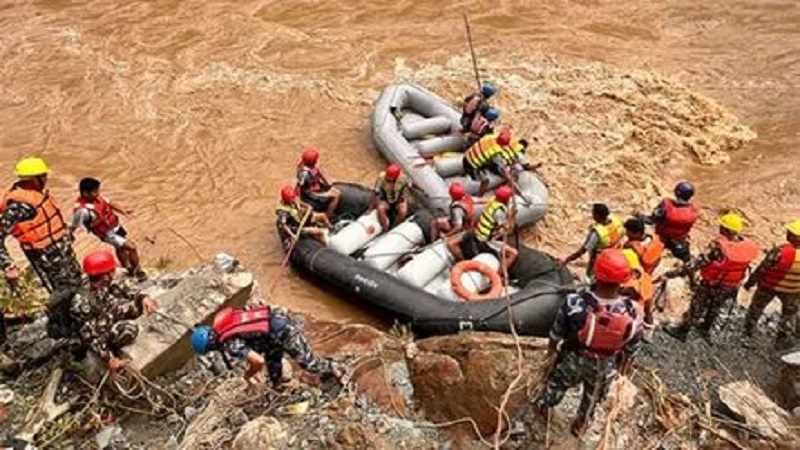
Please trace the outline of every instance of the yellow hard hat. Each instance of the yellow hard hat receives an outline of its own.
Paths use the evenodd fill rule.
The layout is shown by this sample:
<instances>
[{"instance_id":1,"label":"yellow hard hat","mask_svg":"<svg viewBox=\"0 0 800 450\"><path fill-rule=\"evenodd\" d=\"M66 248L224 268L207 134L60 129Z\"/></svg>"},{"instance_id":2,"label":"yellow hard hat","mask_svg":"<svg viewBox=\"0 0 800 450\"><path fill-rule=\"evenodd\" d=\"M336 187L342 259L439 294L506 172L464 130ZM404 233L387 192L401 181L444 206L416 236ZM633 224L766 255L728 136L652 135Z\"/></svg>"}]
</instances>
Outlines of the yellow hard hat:
<instances>
[{"instance_id":1,"label":"yellow hard hat","mask_svg":"<svg viewBox=\"0 0 800 450\"><path fill-rule=\"evenodd\" d=\"M800 236L800 220L796 220L789 222L786 227L787 231L792 234L796 236Z\"/></svg>"},{"instance_id":2,"label":"yellow hard hat","mask_svg":"<svg viewBox=\"0 0 800 450\"><path fill-rule=\"evenodd\" d=\"M742 216L738 214L733 212L729 212L719 217L718 221L719 225L728 230L736 234L740 233L744 230L745 226L745 220Z\"/></svg>"},{"instance_id":3,"label":"yellow hard hat","mask_svg":"<svg viewBox=\"0 0 800 450\"><path fill-rule=\"evenodd\" d=\"M15 167L15 173L18 177L23 178L33 177L48 174L51 170L42 159L37 157L29 157L18 161Z\"/></svg>"}]
</instances>

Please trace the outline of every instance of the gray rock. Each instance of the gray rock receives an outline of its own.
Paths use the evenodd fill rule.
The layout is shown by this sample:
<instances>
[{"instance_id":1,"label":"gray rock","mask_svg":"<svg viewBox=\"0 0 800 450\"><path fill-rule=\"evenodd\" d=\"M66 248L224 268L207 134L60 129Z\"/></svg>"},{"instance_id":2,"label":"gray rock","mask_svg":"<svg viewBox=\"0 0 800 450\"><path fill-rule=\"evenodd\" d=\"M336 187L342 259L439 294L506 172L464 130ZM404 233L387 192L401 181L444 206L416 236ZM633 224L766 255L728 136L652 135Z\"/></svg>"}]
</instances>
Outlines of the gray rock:
<instances>
[{"instance_id":1,"label":"gray rock","mask_svg":"<svg viewBox=\"0 0 800 450\"><path fill-rule=\"evenodd\" d=\"M247 415L243 410L239 409L230 414L228 418L228 422L234 427L240 427L248 423L249 419Z\"/></svg>"},{"instance_id":2,"label":"gray rock","mask_svg":"<svg viewBox=\"0 0 800 450\"><path fill-rule=\"evenodd\" d=\"M187 422L192 420L196 415L197 413L197 409L192 406L186 406L184 409L184 417L187 421Z\"/></svg>"},{"instance_id":3,"label":"gray rock","mask_svg":"<svg viewBox=\"0 0 800 450\"><path fill-rule=\"evenodd\" d=\"M123 444L125 439L122 433L122 428L115 424L106 427L99 431L95 437L95 441L100 449L119 448L118 445Z\"/></svg>"}]
</instances>

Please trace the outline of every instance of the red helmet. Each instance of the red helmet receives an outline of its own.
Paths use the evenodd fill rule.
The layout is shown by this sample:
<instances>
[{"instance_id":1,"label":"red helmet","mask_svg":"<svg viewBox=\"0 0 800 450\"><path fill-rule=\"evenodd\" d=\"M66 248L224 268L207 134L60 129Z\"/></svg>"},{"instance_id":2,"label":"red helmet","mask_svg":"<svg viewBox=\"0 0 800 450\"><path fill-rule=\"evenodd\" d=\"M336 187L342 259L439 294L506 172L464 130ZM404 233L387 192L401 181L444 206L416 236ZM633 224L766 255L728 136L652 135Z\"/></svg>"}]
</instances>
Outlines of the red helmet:
<instances>
[{"instance_id":1,"label":"red helmet","mask_svg":"<svg viewBox=\"0 0 800 450\"><path fill-rule=\"evenodd\" d=\"M513 190L509 187L504 185L497 188L495 192L495 198L499 201L505 204L509 202L513 195Z\"/></svg>"},{"instance_id":2,"label":"red helmet","mask_svg":"<svg viewBox=\"0 0 800 450\"><path fill-rule=\"evenodd\" d=\"M107 250L96 250L89 253L84 257L82 266L85 273L90 276L96 276L114 272L117 266L113 253Z\"/></svg>"},{"instance_id":3,"label":"red helmet","mask_svg":"<svg viewBox=\"0 0 800 450\"><path fill-rule=\"evenodd\" d=\"M449 194L451 198L456 201L460 200L464 198L466 194L464 188L462 184L457 182L450 185L449 190Z\"/></svg>"},{"instance_id":4,"label":"red helmet","mask_svg":"<svg viewBox=\"0 0 800 450\"><path fill-rule=\"evenodd\" d=\"M394 164L390 164L386 169L385 174L387 179L392 181L397 180L400 176L402 172L401 168L398 166Z\"/></svg>"},{"instance_id":5,"label":"red helmet","mask_svg":"<svg viewBox=\"0 0 800 450\"><path fill-rule=\"evenodd\" d=\"M509 145L509 144L511 140L511 135L510 131L506 129L501 132L500 133L496 139L496 143L499 145L504 146Z\"/></svg>"},{"instance_id":6,"label":"red helmet","mask_svg":"<svg viewBox=\"0 0 800 450\"><path fill-rule=\"evenodd\" d=\"M282 203L293 203L296 199L296 192L294 187L287 185L282 188L280 192Z\"/></svg>"},{"instance_id":7,"label":"red helmet","mask_svg":"<svg viewBox=\"0 0 800 450\"><path fill-rule=\"evenodd\" d=\"M318 161L319 157L319 153L317 149L313 147L308 147L304 149L301 157L303 164L307 166L314 166Z\"/></svg>"},{"instance_id":8,"label":"red helmet","mask_svg":"<svg viewBox=\"0 0 800 450\"><path fill-rule=\"evenodd\" d=\"M617 284L622 284L628 281L632 275L631 267L624 253L619 249L607 249L600 252L595 261L594 266L595 279L602 282Z\"/></svg>"}]
</instances>

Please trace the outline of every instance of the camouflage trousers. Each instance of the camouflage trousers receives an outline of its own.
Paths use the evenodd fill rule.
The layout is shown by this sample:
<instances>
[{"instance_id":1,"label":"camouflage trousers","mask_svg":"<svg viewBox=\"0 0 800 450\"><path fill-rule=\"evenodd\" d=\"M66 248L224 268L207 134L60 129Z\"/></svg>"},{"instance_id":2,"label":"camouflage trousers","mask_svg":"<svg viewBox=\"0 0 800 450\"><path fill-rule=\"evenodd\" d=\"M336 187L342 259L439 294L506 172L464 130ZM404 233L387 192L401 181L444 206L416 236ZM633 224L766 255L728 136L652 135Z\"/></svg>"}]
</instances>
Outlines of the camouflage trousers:
<instances>
[{"instance_id":1,"label":"camouflage trousers","mask_svg":"<svg viewBox=\"0 0 800 450\"><path fill-rule=\"evenodd\" d=\"M283 376L282 360L285 353L297 362L300 367L307 371L323 377L328 377L332 375L332 365L330 360L316 356L303 333L302 328L297 322L286 313L278 308L273 308L270 320L270 341L265 348L255 349L266 356L269 377L273 384L279 384Z\"/></svg>"},{"instance_id":2,"label":"camouflage trousers","mask_svg":"<svg viewBox=\"0 0 800 450\"><path fill-rule=\"evenodd\" d=\"M548 408L558 405L562 400L568 389L581 384L583 388L582 397L577 413L578 420L591 420L597 404L602 402L606 397L610 386L616 376L617 357L609 357L602 359L597 359L586 356L577 351L567 351L559 354L555 367L548 377L545 390L536 402L536 406L540 408Z\"/></svg>"},{"instance_id":3,"label":"camouflage trousers","mask_svg":"<svg viewBox=\"0 0 800 450\"><path fill-rule=\"evenodd\" d=\"M797 330L797 314L800 307L800 293L782 293L760 288L758 288L752 298L745 320L745 331L748 335L752 333L765 308L777 297L781 302L781 315L778 333L778 338L786 338L795 337Z\"/></svg>"},{"instance_id":4,"label":"camouflage trousers","mask_svg":"<svg viewBox=\"0 0 800 450\"><path fill-rule=\"evenodd\" d=\"M72 326L69 317L69 302L81 282L81 270L70 241L65 238L41 250L30 250L25 252L26 256L45 289L51 294L48 309L48 315L49 319L48 330L49 335L54 338L67 337Z\"/></svg>"},{"instance_id":5,"label":"camouflage trousers","mask_svg":"<svg viewBox=\"0 0 800 450\"><path fill-rule=\"evenodd\" d=\"M738 292L738 288L721 287L711 286L702 282L697 285L694 291L691 300L689 309L683 315L682 325L688 328L693 327L706 332L710 330L718 318L722 308L728 301L735 301Z\"/></svg>"}]
</instances>

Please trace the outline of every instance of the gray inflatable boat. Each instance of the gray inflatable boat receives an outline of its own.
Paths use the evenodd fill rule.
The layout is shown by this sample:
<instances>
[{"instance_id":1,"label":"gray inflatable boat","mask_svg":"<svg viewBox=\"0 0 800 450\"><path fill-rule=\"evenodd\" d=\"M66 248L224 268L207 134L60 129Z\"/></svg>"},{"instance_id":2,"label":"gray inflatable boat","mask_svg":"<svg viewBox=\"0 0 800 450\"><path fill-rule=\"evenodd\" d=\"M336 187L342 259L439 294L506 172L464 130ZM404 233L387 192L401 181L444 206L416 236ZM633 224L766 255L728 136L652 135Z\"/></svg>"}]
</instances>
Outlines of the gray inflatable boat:
<instances>
[{"instance_id":1,"label":"gray inflatable boat","mask_svg":"<svg viewBox=\"0 0 800 450\"><path fill-rule=\"evenodd\" d=\"M454 182L461 182L469 194L478 194L479 183L466 176L463 170L463 150L466 140L460 131L461 113L442 98L422 87L411 84L395 84L386 88L377 100L372 118L372 138L377 149L387 160L402 167L405 173L423 194L418 198L429 209L438 215L445 214L449 207L448 186ZM548 190L542 181L531 172L523 172L519 176L515 201L518 212L517 221L519 225L531 224L542 218L547 210ZM500 177L492 175L490 187L495 187L503 181Z\"/></svg>"}]
</instances>

